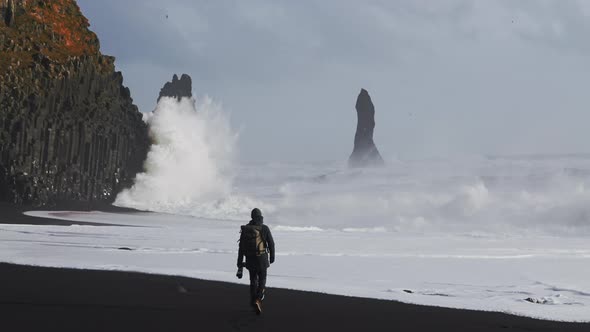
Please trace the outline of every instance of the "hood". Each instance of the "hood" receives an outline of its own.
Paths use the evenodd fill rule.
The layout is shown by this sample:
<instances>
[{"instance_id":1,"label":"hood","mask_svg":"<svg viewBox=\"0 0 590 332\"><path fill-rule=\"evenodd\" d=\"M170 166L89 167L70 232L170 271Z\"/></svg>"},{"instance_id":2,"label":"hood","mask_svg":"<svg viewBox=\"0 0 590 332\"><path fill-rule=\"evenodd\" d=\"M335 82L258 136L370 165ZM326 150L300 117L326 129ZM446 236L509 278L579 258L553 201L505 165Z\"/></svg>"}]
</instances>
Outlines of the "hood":
<instances>
[{"instance_id":1,"label":"hood","mask_svg":"<svg viewBox=\"0 0 590 332\"><path fill-rule=\"evenodd\" d=\"M251 217L252 219L250 223L253 224L262 224L263 222L263 217L261 212L258 208L254 208L251 213Z\"/></svg>"}]
</instances>

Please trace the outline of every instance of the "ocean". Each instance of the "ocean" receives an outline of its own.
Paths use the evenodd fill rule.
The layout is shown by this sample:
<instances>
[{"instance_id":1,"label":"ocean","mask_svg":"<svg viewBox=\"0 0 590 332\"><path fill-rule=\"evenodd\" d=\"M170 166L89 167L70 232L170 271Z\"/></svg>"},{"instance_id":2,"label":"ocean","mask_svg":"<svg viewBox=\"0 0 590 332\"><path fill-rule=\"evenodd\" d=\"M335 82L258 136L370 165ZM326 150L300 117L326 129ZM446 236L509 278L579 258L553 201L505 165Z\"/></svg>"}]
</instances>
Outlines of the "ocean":
<instances>
[{"instance_id":1,"label":"ocean","mask_svg":"<svg viewBox=\"0 0 590 332\"><path fill-rule=\"evenodd\" d=\"M121 193L114 204L147 212L129 213L33 211L26 214L44 217L100 223L105 226L68 226L0 225L0 259L7 262L48 266L125 270L177 275L230 282L248 283L235 277L239 225L247 223L251 209L260 207L277 243L277 259L269 270L268 286L391 300L448 307L498 311L553 320L590 321L590 155L550 155L474 156L404 160L390 157L383 168L349 169L345 161L285 163L275 162L244 163L239 161L236 145L239 136L233 133L222 110L209 100L197 101L185 99L179 103L164 99L153 114L147 118L154 143L148 156L145 173L138 175L134 187Z\"/></svg>"}]
</instances>

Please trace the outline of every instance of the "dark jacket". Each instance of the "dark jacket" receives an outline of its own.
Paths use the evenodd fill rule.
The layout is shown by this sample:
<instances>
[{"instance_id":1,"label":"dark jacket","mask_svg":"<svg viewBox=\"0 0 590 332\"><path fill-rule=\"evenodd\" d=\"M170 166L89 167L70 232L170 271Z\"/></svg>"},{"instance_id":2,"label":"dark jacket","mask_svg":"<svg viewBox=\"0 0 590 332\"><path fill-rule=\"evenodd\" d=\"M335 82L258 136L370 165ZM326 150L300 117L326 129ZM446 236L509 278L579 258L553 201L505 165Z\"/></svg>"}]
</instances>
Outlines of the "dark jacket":
<instances>
[{"instance_id":1,"label":"dark jacket","mask_svg":"<svg viewBox=\"0 0 590 332\"><path fill-rule=\"evenodd\" d=\"M242 245L242 235L240 238L240 243L239 247L237 263L239 267L242 263L244 256L246 257L246 263L245 267L250 270L251 269L264 269L269 267L269 263L273 263L275 259L275 244L269 227L263 224L263 217L261 216L255 219L251 220L248 225L262 226L261 235L267 249L267 253L263 254L259 256L251 255L245 255L245 251ZM270 261L268 260L270 255Z\"/></svg>"}]
</instances>

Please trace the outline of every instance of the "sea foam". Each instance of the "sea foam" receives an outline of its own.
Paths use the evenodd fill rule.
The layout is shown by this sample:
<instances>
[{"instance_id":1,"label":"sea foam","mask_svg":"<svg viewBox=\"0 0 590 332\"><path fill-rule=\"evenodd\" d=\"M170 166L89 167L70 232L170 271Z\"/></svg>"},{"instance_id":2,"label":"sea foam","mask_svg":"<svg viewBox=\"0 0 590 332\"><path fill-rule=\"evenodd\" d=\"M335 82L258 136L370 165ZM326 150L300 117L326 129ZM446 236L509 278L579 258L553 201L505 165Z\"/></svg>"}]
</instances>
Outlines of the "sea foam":
<instances>
[{"instance_id":1,"label":"sea foam","mask_svg":"<svg viewBox=\"0 0 590 332\"><path fill-rule=\"evenodd\" d=\"M193 215L204 211L208 217L230 217L225 211L240 213L245 212L237 207L241 198L231 197L231 187L233 176L233 167L235 159L235 147L237 136L231 129L227 115L209 98L197 101L191 98L183 98L179 101L174 98L165 97L160 100L154 112L145 118L149 126L150 135L153 141L144 166L145 172L138 174L132 188L122 191L117 197L115 205L153 211ZM248 202L244 202L244 209L248 208Z\"/></svg>"}]
</instances>

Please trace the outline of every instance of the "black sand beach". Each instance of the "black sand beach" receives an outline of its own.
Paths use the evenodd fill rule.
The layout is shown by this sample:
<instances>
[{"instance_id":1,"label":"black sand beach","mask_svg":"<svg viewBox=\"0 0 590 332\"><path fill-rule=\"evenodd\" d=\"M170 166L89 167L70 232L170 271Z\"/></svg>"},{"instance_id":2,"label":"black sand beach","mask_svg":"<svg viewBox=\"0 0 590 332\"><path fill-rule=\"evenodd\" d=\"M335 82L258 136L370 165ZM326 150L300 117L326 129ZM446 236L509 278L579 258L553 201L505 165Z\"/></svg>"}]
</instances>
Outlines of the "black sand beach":
<instances>
[{"instance_id":1,"label":"black sand beach","mask_svg":"<svg viewBox=\"0 0 590 332\"><path fill-rule=\"evenodd\" d=\"M269 288L263 316L256 316L247 305L248 289L243 285L205 281L187 278L123 272L80 270L34 267L6 264L0 264L0 311L2 316L1 325L3 331L298 331L494 331L590 331L590 324L577 324L543 321L503 314L412 305L397 302L347 297Z\"/></svg>"}]
</instances>

